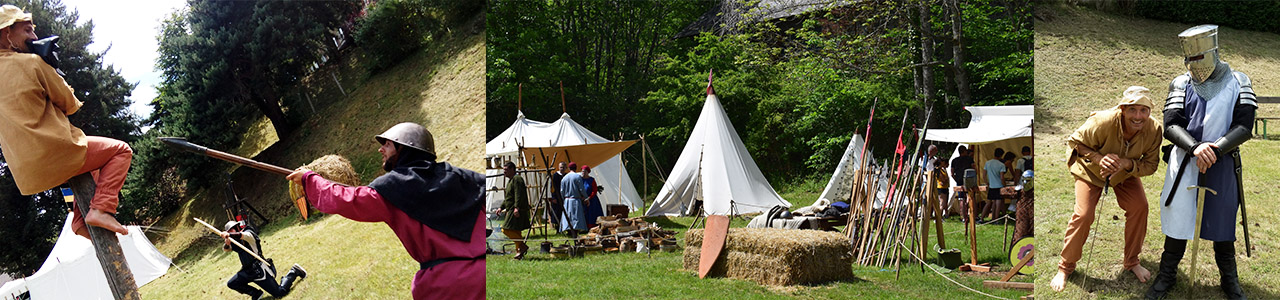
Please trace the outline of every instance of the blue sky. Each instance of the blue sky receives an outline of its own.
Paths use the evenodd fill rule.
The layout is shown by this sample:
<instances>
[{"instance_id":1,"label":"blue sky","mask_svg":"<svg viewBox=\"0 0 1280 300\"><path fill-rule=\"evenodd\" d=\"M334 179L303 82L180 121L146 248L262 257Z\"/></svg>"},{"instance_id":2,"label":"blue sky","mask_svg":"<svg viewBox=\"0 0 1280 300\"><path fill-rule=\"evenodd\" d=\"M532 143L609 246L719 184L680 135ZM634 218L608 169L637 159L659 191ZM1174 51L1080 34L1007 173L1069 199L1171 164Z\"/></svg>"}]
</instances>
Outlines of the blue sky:
<instances>
[{"instance_id":1,"label":"blue sky","mask_svg":"<svg viewBox=\"0 0 1280 300\"><path fill-rule=\"evenodd\" d=\"M68 11L79 11L81 23L93 20L95 27L93 31L93 43L89 45L90 51L99 52L111 47L104 57L104 63L115 67L127 81L138 84L130 98L134 103L129 108L134 114L144 118L150 115L152 110L147 104L158 95L155 86L160 83L161 73L154 67L157 56L157 38L159 34L161 21L172 13L185 6L185 0L144 0L120 1L82 0L62 0Z\"/></svg>"}]
</instances>

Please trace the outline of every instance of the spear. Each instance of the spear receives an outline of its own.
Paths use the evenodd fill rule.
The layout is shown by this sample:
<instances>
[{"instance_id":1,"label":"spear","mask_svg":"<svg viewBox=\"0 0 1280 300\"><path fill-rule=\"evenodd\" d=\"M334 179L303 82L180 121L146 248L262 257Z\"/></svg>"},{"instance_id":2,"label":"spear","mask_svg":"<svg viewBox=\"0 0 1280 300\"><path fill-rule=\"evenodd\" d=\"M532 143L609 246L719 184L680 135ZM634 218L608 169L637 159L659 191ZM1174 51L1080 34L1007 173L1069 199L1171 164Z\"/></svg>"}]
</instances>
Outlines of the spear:
<instances>
[{"instance_id":1,"label":"spear","mask_svg":"<svg viewBox=\"0 0 1280 300\"><path fill-rule=\"evenodd\" d=\"M239 156L220 151L207 148L203 146L188 142L185 138L177 137L159 137L157 139L164 143L177 149L192 152L214 158L264 171L281 175L288 175L294 171L292 170L273 165L260 162Z\"/></svg>"}]
</instances>

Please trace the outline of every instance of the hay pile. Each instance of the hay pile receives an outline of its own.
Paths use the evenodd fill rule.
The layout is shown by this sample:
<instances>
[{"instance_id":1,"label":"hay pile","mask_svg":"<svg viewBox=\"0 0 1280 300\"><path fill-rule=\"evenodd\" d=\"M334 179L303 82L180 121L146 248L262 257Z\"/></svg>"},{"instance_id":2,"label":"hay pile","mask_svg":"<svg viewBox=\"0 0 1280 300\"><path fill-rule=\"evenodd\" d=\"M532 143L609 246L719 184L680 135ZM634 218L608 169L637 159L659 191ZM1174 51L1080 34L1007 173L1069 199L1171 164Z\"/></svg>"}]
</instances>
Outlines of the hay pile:
<instances>
[{"instance_id":1,"label":"hay pile","mask_svg":"<svg viewBox=\"0 0 1280 300\"><path fill-rule=\"evenodd\" d=\"M312 170L324 178L334 182L344 184L350 186L361 186L360 175L356 173L349 160L342 156L334 154L330 154L321 157L301 167Z\"/></svg>"},{"instance_id":2,"label":"hay pile","mask_svg":"<svg viewBox=\"0 0 1280 300\"><path fill-rule=\"evenodd\" d=\"M849 239L839 233L810 230L797 230L762 228L731 228L726 238L725 246L720 258L712 268L708 276L723 276L751 280L763 285L777 286L816 283L844 279L852 277L851 265L853 261ZM702 242L703 229L696 229L687 231L683 263L684 269L697 270Z\"/></svg>"}]
</instances>

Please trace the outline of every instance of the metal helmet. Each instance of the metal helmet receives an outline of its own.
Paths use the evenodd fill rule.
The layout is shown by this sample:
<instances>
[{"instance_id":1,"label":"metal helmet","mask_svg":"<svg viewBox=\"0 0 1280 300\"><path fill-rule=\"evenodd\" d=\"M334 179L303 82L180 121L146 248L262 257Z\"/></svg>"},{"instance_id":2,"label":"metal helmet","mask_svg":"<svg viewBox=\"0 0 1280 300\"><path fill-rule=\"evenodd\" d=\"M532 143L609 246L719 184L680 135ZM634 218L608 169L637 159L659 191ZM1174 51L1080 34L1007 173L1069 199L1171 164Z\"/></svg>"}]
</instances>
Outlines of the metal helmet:
<instances>
[{"instance_id":1,"label":"metal helmet","mask_svg":"<svg viewBox=\"0 0 1280 300\"><path fill-rule=\"evenodd\" d=\"M1184 63L1190 72L1192 79L1196 82L1204 82L1214 72L1219 60L1218 48L1217 25L1200 25L1187 29L1178 35L1181 45L1184 58Z\"/></svg>"},{"instance_id":2,"label":"metal helmet","mask_svg":"<svg viewBox=\"0 0 1280 300\"><path fill-rule=\"evenodd\" d=\"M437 156L434 150L434 140L432 134L424 127L418 124L410 122L404 122L393 126L381 134L377 135L375 138L380 145L388 139L399 144L423 151L433 156Z\"/></svg>"},{"instance_id":3,"label":"metal helmet","mask_svg":"<svg viewBox=\"0 0 1280 300\"><path fill-rule=\"evenodd\" d=\"M228 221L224 226L224 231L229 231L233 228L239 228L243 227L244 223L241 221Z\"/></svg>"}]
</instances>

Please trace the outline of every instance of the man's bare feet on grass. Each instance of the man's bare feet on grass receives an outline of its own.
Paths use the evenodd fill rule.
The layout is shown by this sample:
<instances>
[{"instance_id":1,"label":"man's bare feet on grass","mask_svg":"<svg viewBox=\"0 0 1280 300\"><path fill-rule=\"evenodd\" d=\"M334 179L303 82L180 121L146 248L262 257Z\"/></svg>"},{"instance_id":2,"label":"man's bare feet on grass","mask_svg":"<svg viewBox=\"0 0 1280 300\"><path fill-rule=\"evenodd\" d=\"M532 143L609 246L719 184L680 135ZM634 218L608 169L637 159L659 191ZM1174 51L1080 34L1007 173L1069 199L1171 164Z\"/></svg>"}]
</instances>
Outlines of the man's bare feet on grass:
<instances>
[{"instance_id":1,"label":"man's bare feet on grass","mask_svg":"<svg viewBox=\"0 0 1280 300\"><path fill-rule=\"evenodd\" d=\"M86 224L99 227L124 235L128 235L128 230L117 221L114 216L101 211L97 209L90 209L89 213L85 215L84 219Z\"/></svg>"},{"instance_id":2,"label":"man's bare feet on grass","mask_svg":"<svg viewBox=\"0 0 1280 300\"><path fill-rule=\"evenodd\" d=\"M1055 276L1051 279L1050 286L1055 292L1061 292L1065 287L1065 282L1067 275L1064 271L1059 270Z\"/></svg>"},{"instance_id":3,"label":"man's bare feet on grass","mask_svg":"<svg viewBox=\"0 0 1280 300\"><path fill-rule=\"evenodd\" d=\"M1130 269L1134 274L1140 282L1144 283L1148 281L1151 277L1151 273L1146 269L1140 265L1136 265L1136 266Z\"/></svg>"}]
</instances>

